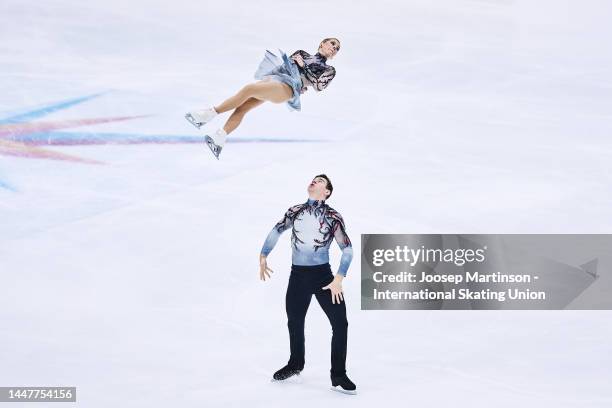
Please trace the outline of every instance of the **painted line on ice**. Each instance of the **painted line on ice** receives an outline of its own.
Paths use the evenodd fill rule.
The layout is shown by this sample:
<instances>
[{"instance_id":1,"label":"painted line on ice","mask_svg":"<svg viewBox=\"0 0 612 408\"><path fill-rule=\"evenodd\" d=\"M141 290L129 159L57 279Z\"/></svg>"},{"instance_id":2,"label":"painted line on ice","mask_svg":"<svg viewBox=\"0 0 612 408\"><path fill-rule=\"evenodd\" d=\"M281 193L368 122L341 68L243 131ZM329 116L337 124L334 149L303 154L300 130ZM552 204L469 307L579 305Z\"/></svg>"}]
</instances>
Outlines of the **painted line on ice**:
<instances>
[{"instance_id":1,"label":"painted line on ice","mask_svg":"<svg viewBox=\"0 0 612 408\"><path fill-rule=\"evenodd\" d=\"M0 138L5 138L34 133L47 132L55 130L105 123L123 121L147 117L146 115L141 115L139 116L111 117L107 118L98 118L71 120L52 122L37 122L0 125Z\"/></svg>"},{"instance_id":2,"label":"painted line on ice","mask_svg":"<svg viewBox=\"0 0 612 408\"><path fill-rule=\"evenodd\" d=\"M103 92L66 100L53 103L36 108L32 110L27 109L23 110L18 113L14 113L10 116L2 119L0 119L0 124L12 124L24 122L40 118L57 111L63 110L78 104L82 103L100 96L104 94Z\"/></svg>"},{"instance_id":3,"label":"painted line on ice","mask_svg":"<svg viewBox=\"0 0 612 408\"><path fill-rule=\"evenodd\" d=\"M113 133L75 132L37 132L28 134L16 135L12 140L29 145L89 145L112 144L179 144L183 143L192 144L203 143L203 136L165 135L145 135ZM259 137L247 138L235 138L228 138L227 143L316 143L327 142L327 140L321 139L284 139Z\"/></svg>"},{"instance_id":4,"label":"painted line on ice","mask_svg":"<svg viewBox=\"0 0 612 408\"><path fill-rule=\"evenodd\" d=\"M2 180L0 180L0 188L8 190L13 192L17 192L17 189L6 182Z\"/></svg>"}]
</instances>

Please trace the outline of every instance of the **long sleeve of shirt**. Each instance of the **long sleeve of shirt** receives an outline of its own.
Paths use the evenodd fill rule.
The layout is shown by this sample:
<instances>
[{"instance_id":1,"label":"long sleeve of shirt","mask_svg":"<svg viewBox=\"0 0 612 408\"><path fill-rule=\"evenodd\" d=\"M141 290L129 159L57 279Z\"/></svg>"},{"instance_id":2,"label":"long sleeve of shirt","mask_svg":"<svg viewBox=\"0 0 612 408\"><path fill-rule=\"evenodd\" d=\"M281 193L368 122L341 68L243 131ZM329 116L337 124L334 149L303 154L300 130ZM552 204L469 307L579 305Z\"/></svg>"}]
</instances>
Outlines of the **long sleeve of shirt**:
<instances>
[{"instance_id":1,"label":"long sleeve of shirt","mask_svg":"<svg viewBox=\"0 0 612 408\"><path fill-rule=\"evenodd\" d=\"M353 250L351 242L346 232L344 222L341 216L337 214L338 220L334 226L334 238L336 241L342 252L338 273L346 277L347 272L353 257Z\"/></svg>"},{"instance_id":2,"label":"long sleeve of shirt","mask_svg":"<svg viewBox=\"0 0 612 408\"><path fill-rule=\"evenodd\" d=\"M295 212L295 206L288 209L288 210L283 217L272 229L269 233L263 245L261 252L262 255L267 256L273 249L282 233L293 226L293 216Z\"/></svg>"},{"instance_id":3,"label":"long sleeve of shirt","mask_svg":"<svg viewBox=\"0 0 612 408\"><path fill-rule=\"evenodd\" d=\"M302 57L304 64L301 68L298 66L300 73L306 81L305 86L312 86L317 91L321 91L328 86L336 75L336 71L334 67L326 64L326 58L318 53L313 56L302 50L298 50L291 55L291 57L298 55Z\"/></svg>"},{"instance_id":4,"label":"long sleeve of shirt","mask_svg":"<svg viewBox=\"0 0 612 408\"><path fill-rule=\"evenodd\" d=\"M347 234L343 219L340 214L324 202L310 199L306 202L289 208L283 217L269 233L262 247L261 254L266 257L273 249L282 233L291 228L292 264L297 265L321 265L329 262L329 249L333 240L337 242L342 252L338 274L346 276L353 254L352 244Z\"/></svg>"}]
</instances>

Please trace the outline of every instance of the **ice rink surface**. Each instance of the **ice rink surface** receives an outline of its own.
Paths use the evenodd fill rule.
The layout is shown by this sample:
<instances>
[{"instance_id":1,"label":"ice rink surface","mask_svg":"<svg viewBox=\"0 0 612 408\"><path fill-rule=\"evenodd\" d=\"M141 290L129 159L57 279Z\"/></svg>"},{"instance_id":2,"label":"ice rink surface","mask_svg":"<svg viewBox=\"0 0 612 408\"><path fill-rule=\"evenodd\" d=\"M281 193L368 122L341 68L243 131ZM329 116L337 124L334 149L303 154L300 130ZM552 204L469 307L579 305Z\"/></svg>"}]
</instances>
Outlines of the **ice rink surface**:
<instances>
[{"instance_id":1,"label":"ice rink surface","mask_svg":"<svg viewBox=\"0 0 612 408\"><path fill-rule=\"evenodd\" d=\"M315 174L327 172L336 187L329 204L342 213L356 248L363 233L612 233L612 145L610 141L612 96L611 5L605 1L308 1L173 2L157 1L1 1L0 8L0 158L0 386L77 385L79 407L302 407L327 406L612 407L612 313L605 311L360 311L360 256L356 256L345 281L349 323L348 372L359 388L357 397L329 391L329 324L315 301L307 317L307 365L299 383L270 383L271 374L286 362L288 354L284 297L290 262L289 233L283 236L268 261L275 273L270 282L258 281L258 254L266 234L289 206L306 200L306 185ZM321 38L338 36L343 48L332 62L338 75L324 93L306 92L300 114L270 103L249 114L217 162L203 146L192 141L199 133L182 118L185 110L219 103L250 80L266 48L314 52ZM47 129L78 119L144 116L60 130L75 143L53 146L59 134ZM42 125L35 141L4 131ZM175 144L143 143L150 135L186 141ZM132 144L114 144L113 137L134 140ZM226 118L225 114L207 128L213 131ZM332 267L336 269L340 251L333 251ZM55 155L58 160L38 158L42 154Z\"/></svg>"}]
</instances>

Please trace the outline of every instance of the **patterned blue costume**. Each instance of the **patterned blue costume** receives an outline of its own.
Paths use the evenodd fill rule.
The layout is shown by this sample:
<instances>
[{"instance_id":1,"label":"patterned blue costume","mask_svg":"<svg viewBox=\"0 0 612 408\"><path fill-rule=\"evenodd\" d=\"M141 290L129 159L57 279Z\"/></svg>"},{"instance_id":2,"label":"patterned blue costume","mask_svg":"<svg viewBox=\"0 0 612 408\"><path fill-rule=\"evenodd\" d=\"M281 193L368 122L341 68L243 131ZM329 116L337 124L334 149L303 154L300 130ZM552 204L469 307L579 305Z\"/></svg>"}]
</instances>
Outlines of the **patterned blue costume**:
<instances>
[{"instance_id":1,"label":"patterned blue costume","mask_svg":"<svg viewBox=\"0 0 612 408\"><path fill-rule=\"evenodd\" d=\"M313 294L329 320L332 327L331 362L330 374L333 379L346 377L347 332L348 328L345 302L333 303L330 290L322 289L335 280L329 264L329 246L334 238L343 251L338 274L345 276L352 258L352 246L345 229L344 222L340 214L323 202L310 199L305 203L296 205L290 208L268 235L260 253L266 257L273 249L283 231L292 228L292 267L285 299L290 343L290 357L287 365L276 373L281 379L300 372L305 366L305 339L304 330L306 314Z\"/></svg>"},{"instance_id":2,"label":"patterned blue costume","mask_svg":"<svg viewBox=\"0 0 612 408\"><path fill-rule=\"evenodd\" d=\"M280 57L267 50L265 55L254 75L255 79L263 80L267 79L287 84L293 89L293 96L287 103L290 109L299 111L301 109L300 96L309 86L317 91L321 91L327 87L336 74L335 68L326 64L327 58L319 53L311 55L302 50L295 51L290 57L298 55L302 57L304 64L303 68L299 66L293 60L280 50Z\"/></svg>"},{"instance_id":3,"label":"patterned blue costume","mask_svg":"<svg viewBox=\"0 0 612 408\"><path fill-rule=\"evenodd\" d=\"M346 232L344 222L340 214L322 201L309 199L306 203L296 205L288 209L284 216L269 233L261 251L262 255L267 256L275 246L282 232L292 227L292 264L299 266L311 266L329 263L329 248L334 237L342 251L342 255L338 272L345 277L353 255L352 244Z\"/></svg>"}]
</instances>

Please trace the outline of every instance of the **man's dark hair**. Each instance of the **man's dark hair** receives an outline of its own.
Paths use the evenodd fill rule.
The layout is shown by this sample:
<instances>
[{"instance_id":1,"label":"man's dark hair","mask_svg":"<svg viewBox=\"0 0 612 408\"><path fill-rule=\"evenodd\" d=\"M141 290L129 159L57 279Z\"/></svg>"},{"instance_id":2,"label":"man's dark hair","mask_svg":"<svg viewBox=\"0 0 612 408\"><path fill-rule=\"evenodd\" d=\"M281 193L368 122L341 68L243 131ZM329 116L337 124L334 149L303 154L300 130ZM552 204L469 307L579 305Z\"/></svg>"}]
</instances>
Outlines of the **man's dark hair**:
<instances>
[{"instance_id":1,"label":"man's dark hair","mask_svg":"<svg viewBox=\"0 0 612 408\"><path fill-rule=\"evenodd\" d=\"M326 187L330 192L326 199L329 199L331 196L333 192L333 186L328 176L324 174L320 174L316 176L315 177L315 178L320 177L325 179L327 184Z\"/></svg>"}]
</instances>

